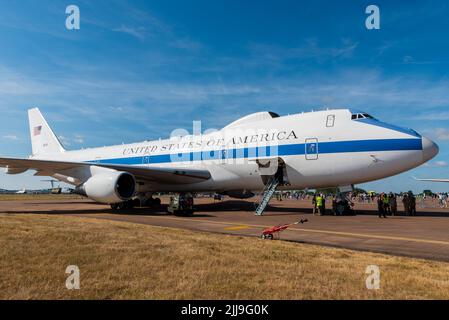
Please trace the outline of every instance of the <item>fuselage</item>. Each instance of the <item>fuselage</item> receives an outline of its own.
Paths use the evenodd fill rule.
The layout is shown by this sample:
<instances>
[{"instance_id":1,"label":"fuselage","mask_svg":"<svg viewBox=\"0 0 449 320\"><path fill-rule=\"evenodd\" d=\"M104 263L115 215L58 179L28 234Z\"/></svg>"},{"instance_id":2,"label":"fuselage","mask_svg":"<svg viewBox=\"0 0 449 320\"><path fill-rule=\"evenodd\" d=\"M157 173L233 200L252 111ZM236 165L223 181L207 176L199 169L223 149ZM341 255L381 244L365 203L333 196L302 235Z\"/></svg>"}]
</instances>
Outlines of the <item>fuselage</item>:
<instances>
[{"instance_id":1,"label":"fuselage","mask_svg":"<svg viewBox=\"0 0 449 320\"><path fill-rule=\"evenodd\" d=\"M168 139L65 152L61 154L45 155L46 159L66 161L160 167L200 169L207 170L211 173L211 178L205 181L190 184L174 185L155 183L143 183L138 186L138 191L214 191L223 192L231 190L261 190L265 186L263 176L268 174L260 161L277 159L282 163L286 182L283 188L295 189L344 186L376 180L397 174L419 166L439 153L436 144L412 130L390 125L375 119L365 113L344 109L336 109L298 114L279 117L273 113L263 112L250 115L234 122L218 131L203 135L176 137ZM59 175L54 177L75 185L84 182L77 180L66 180L64 176Z\"/></svg>"}]
</instances>

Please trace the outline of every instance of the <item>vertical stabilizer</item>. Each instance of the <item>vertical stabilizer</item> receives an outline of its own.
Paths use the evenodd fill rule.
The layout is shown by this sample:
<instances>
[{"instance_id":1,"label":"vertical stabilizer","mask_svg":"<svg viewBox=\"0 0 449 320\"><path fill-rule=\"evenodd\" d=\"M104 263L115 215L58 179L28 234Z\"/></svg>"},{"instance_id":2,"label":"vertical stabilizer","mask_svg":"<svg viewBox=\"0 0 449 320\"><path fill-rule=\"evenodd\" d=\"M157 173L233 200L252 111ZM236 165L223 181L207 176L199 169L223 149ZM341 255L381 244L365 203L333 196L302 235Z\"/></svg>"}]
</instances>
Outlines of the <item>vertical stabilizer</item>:
<instances>
[{"instance_id":1,"label":"vertical stabilizer","mask_svg":"<svg viewBox=\"0 0 449 320\"><path fill-rule=\"evenodd\" d=\"M56 136L42 115L38 108L28 109L29 124L31 140L32 148L32 155L34 156L50 154L55 154L64 152L65 150Z\"/></svg>"}]
</instances>

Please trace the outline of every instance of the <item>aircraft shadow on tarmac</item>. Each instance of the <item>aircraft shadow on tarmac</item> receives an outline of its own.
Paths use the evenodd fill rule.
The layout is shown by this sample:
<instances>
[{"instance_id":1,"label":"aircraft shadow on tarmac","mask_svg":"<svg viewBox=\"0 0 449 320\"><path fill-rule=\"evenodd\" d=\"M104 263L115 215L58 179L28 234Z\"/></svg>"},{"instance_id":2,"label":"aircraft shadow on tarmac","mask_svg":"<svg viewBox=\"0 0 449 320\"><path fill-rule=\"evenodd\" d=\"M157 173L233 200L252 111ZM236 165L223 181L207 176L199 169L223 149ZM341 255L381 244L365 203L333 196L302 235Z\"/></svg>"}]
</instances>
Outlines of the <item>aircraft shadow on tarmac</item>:
<instances>
[{"instance_id":1,"label":"aircraft shadow on tarmac","mask_svg":"<svg viewBox=\"0 0 449 320\"><path fill-rule=\"evenodd\" d=\"M449 219L449 211L447 212L442 212L422 211L417 211L415 215L411 216L407 216L403 211L399 211L394 217L444 217L448 217ZM356 211L357 215L373 215L377 216L378 215L378 211L374 210L358 210Z\"/></svg>"},{"instance_id":2,"label":"aircraft shadow on tarmac","mask_svg":"<svg viewBox=\"0 0 449 320\"><path fill-rule=\"evenodd\" d=\"M233 200L226 201L204 204L199 204L195 205L197 212L209 212L232 211L242 211L255 212L255 207L254 202ZM268 205L264 214L265 216L274 215L286 215L309 214L313 214L312 208L296 207L279 207L275 205ZM423 211L419 207L418 212L413 216L426 217L449 217L449 211L445 212ZM355 210L356 215L367 215L378 216L378 210ZM403 211L399 211L394 217L407 217ZM330 208L326 208L326 215L332 215Z\"/></svg>"},{"instance_id":3,"label":"aircraft shadow on tarmac","mask_svg":"<svg viewBox=\"0 0 449 320\"><path fill-rule=\"evenodd\" d=\"M254 214L256 207L254 202L234 200L228 200L219 202L204 204L196 204L195 208L197 212L220 212L224 211L228 212L231 211L250 212ZM264 214L266 216L275 214L276 215L295 215L307 213L312 213L312 208L288 207L279 207L268 205Z\"/></svg>"},{"instance_id":4,"label":"aircraft shadow on tarmac","mask_svg":"<svg viewBox=\"0 0 449 320\"><path fill-rule=\"evenodd\" d=\"M16 213L51 214L89 214L112 213L123 215L135 215L162 216L169 215L167 212L167 205L162 205L157 207L149 208L145 207L128 210L114 211L105 205L93 202L76 201L46 202L41 201L29 203L39 205L46 204L54 206L59 203L65 207L60 209L13 211L4 211L2 212L12 214ZM238 211L242 212L254 213L255 209L255 202L239 200L226 200L224 201L195 205L195 217L215 217L214 213ZM277 215L287 215L312 214L312 208L305 208L300 206L292 207L286 207L269 205L265 211L264 216ZM421 211L426 209L419 208L415 216L424 217L449 217L449 212ZM74 209L68 209L64 206L68 204L78 205L87 203L98 208ZM356 210L356 215L365 215L378 216L377 210ZM407 217L400 209L398 213L395 217ZM326 210L326 215L332 215L330 208Z\"/></svg>"},{"instance_id":5,"label":"aircraft shadow on tarmac","mask_svg":"<svg viewBox=\"0 0 449 320\"><path fill-rule=\"evenodd\" d=\"M2 211L2 213L11 214L15 214L19 213L28 214L63 215L83 215L108 214L126 215L147 216L168 216L172 215L167 212L167 205L163 205L151 208L147 207L139 207L131 209L121 210L119 211L113 210L103 204L96 203L92 202L88 202L89 205L94 205L98 208L74 209L70 209L64 208L60 209L32 210ZM195 217L214 217L214 215L207 214L203 214L199 212L194 214ZM73 204L78 205L86 203L84 202L62 202L60 203L65 205L69 204ZM57 205L57 202L48 202L46 204ZM45 204L44 202L39 202L35 204ZM184 216L187 218L190 216Z\"/></svg>"}]
</instances>

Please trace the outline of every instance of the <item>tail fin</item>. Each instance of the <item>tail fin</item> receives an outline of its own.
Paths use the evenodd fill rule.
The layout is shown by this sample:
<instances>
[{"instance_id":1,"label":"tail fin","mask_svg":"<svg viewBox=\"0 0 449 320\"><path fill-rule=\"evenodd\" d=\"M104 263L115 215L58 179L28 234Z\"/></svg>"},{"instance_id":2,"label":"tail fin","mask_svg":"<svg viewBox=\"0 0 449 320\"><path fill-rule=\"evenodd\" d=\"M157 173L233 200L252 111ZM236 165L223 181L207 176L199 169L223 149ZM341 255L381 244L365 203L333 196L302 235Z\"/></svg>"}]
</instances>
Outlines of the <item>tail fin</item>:
<instances>
[{"instance_id":1,"label":"tail fin","mask_svg":"<svg viewBox=\"0 0 449 320\"><path fill-rule=\"evenodd\" d=\"M38 108L28 109L29 124L32 147L32 152L33 156L40 155L51 154L55 154L64 152L65 150L56 136L42 115Z\"/></svg>"}]
</instances>

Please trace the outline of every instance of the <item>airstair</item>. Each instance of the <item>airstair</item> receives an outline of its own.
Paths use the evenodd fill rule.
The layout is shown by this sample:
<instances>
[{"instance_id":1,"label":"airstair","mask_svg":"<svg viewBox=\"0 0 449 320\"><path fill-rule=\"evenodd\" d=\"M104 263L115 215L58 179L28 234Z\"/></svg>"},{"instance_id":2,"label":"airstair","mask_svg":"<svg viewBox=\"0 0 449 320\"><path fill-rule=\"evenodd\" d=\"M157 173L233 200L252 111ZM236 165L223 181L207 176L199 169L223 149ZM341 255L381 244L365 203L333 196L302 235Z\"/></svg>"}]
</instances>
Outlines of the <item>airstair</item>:
<instances>
[{"instance_id":1,"label":"airstair","mask_svg":"<svg viewBox=\"0 0 449 320\"><path fill-rule=\"evenodd\" d=\"M277 188L281 181L279 181L283 178L275 175L269 179L268 183L266 184L262 193L262 199L258 205L255 211L255 215L261 216L263 213L270 200Z\"/></svg>"}]
</instances>

